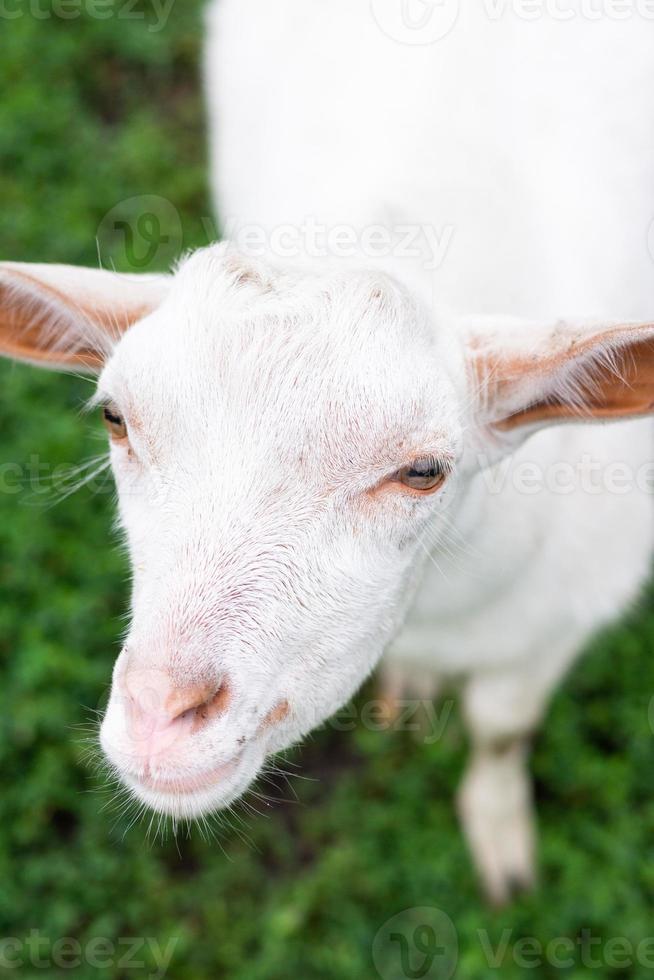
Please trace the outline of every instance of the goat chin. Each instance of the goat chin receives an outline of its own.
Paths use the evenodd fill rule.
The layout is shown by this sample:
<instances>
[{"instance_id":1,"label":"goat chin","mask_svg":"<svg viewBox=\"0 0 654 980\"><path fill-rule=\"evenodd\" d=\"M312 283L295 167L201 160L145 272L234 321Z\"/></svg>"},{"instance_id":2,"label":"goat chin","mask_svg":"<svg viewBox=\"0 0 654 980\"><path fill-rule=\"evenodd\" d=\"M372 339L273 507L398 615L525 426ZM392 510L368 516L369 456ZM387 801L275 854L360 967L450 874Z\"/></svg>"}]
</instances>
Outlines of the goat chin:
<instances>
[{"instance_id":1,"label":"goat chin","mask_svg":"<svg viewBox=\"0 0 654 980\"><path fill-rule=\"evenodd\" d=\"M229 807L242 796L256 779L262 769L264 758L259 751L242 752L234 762L199 776L195 775L182 779L176 779L169 782L157 778L129 775L120 775L121 780L136 800L155 812L176 819L194 820Z\"/></svg>"}]
</instances>

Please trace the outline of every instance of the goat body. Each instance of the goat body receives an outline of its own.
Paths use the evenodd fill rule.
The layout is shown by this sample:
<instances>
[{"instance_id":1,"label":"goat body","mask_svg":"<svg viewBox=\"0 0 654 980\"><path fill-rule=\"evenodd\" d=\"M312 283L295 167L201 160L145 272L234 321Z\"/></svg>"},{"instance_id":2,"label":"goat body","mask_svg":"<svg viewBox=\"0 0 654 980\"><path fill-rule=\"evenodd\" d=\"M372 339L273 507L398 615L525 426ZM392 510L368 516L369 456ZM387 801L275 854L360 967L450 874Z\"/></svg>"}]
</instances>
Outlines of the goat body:
<instances>
[{"instance_id":1,"label":"goat body","mask_svg":"<svg viewBox=\"0 0 654 980\"><path fill-rule=\"evenodd\" d=\"M414 4L414 21L397 0L276 0L216 0L209 14L210 38L206 61L213 150L212 178L218 209L234 237L251 226L261 228L269 244L280 226L296 227L298 248L307 262L306 227L349 227L360 245L371 225L389 228L393 244L377 262L429 302L438 323L444 310L475 312L496 325L506 316L555 319L564 313L623 319L652 316L654 278L647 228L654 217L654 26L644 24L635 7L624 22L605 15L589 21L583 4L573 3L562 20L544 6L534 21L521 18L519 5ZM506 898L511 882L529 882L533 876L528 784L520 741L539 724L551 691L593 632L634 602L649 571L654 539L654 509L644 476L652 454L652 424L647 420L600 427L570 425L535 433L507 459L478 474L466 494L449 511L453 531L447 548L432 551L407 623L387 655L387 676L394 691L433 692L445 676L465 674L465 707L474 754L461 794L463 818L487 888L497 901ZM401 253L401 231L411 227L420 246L410 258ZM632 476L624 485L610 485L615 463ZM446 251L428 251L425 226ZM371 256L359 249L354 261L371 265Z\"/></svg>"}]
</instances>

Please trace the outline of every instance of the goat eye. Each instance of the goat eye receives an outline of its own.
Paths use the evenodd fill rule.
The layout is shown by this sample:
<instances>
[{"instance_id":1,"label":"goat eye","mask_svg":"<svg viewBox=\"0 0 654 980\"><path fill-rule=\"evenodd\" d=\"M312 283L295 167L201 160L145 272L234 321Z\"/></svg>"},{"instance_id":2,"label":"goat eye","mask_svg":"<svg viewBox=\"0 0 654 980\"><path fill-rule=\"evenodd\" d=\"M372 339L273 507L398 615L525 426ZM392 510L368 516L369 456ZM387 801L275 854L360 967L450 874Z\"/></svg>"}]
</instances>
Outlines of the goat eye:
<instances>
[{"instance_id":1,"label":"goat eye","mask_svg":"<svg viewBox=\"0 0 654 980\"><path fill-rule=\"evenodd\" d=\"M394 478L395 481L412 490L424 493L434 492L440 488L447 478L448 471L446 466L433 457L426 457L415 461L410 465L398 471Z\"/></svg>"},{"instance_id":2,"label":"goat eye","mask_svg":"<svg viewBox=\"0 0 654 980\"><path fill-rule=\"evenodd\" d=\"M105 425L112 439L117 440L123 440L127 438L127 427L123 418L113 406L106 406L103 410L103 417Z\"/></svg>"}]
</instances>

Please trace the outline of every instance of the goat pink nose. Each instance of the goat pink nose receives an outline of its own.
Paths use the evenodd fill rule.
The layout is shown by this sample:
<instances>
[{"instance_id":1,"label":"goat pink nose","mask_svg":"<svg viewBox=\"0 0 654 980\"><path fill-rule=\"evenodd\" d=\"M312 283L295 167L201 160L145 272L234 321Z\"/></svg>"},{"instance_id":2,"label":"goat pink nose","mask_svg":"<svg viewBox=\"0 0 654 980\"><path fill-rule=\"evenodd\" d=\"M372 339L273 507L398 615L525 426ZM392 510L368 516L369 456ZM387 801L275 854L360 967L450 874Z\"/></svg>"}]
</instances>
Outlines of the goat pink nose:
<instances>
[{"instance_id":1,"label":"goat pink nose","mask_svg":"<svg viewBox=\"0 0 654 980\"><path fill-rule=\"evenodd\" d=\"M127 671L124 682L131 739L146 753L159 752L169 748L179 738L193 731L197 731L226 709L230 697L226 683L205 682L182 686L174 683L168 672L161 670L137 670Z\"/></svg>"}]
</instances>

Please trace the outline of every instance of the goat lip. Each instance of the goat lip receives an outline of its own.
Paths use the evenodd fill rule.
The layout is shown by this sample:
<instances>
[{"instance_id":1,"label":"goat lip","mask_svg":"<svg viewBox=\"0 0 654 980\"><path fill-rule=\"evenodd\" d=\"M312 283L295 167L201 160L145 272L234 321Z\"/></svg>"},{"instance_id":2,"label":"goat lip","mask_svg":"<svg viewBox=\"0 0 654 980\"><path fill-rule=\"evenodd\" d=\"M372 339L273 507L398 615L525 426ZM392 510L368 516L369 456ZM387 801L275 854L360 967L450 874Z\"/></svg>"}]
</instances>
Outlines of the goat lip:
<instances>
[{"instance_id":1,"label":"goat lip","mask_svg":"<svg viewBox=\"0 0 654 980\"><path fill-rule=\"evenodd\" d=\"M243 752L239 753L227 762L206 771L176 776L174 774L157 772L153 773L151 769L143 773L133 777L142 788L162 794L175 795L189 795L215 788L217 784L230 778L236 770Z\"/></svg>"}]
</instances>

